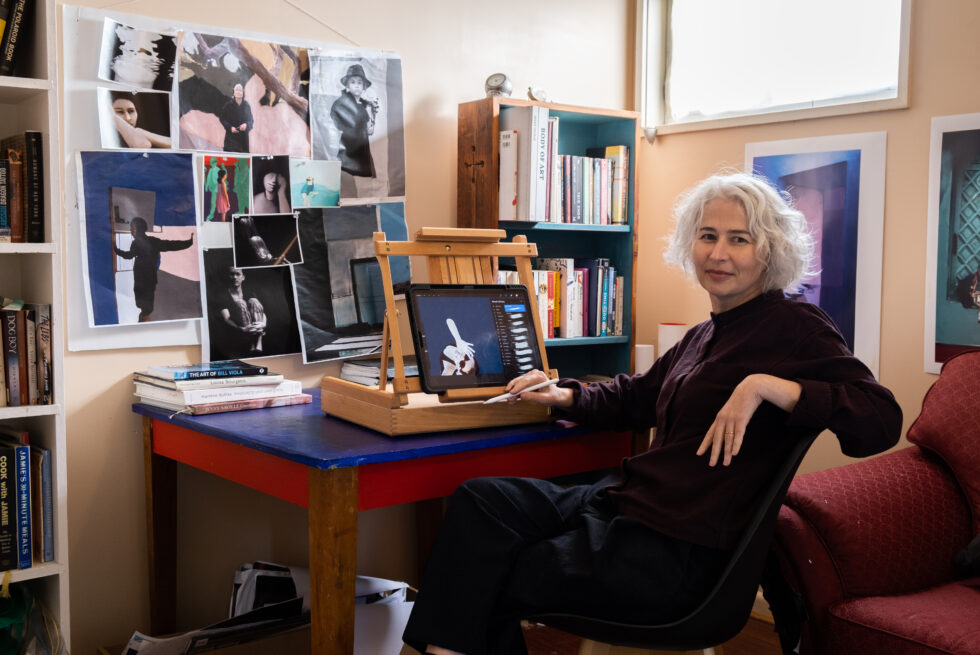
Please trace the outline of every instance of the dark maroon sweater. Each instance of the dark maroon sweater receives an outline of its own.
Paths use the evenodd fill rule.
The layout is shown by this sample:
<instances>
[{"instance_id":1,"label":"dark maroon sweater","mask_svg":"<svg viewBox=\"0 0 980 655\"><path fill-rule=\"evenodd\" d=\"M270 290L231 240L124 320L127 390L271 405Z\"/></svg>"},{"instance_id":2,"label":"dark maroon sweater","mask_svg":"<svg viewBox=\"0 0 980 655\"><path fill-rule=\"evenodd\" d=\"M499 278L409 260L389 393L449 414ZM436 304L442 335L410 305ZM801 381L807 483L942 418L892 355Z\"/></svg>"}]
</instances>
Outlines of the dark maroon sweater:
<instances>
[{"instance_id":1,"label":"dark maroon sweater","mask_svg":"<svg viewBox=\"0 0 980 655\"><path fill-rule=\"evenodd\" d=\"M586 386L575 380L563 380L561 385L575 390L574 405L565 415L577 422L621 429L658 428L649 451L623 461L624 482L607 490L618 511L668 535L710 547L731 548L753 510L757 496L785 460L793 441L827 428L835 433L846 456L869 456L893 446L899 439L903 413L890 392L876 382L868 369L851 354L831 319L815 305L788 300L779 291L764 294L693 327L676 346L662 355L647 372L633 376L619 375L611 382ZM794 410L789 413L763 401L748 425L741 449L729 466L708 467L709 454L695 454L711 423L738 383L752 373L764 373L798 382L804 390Z\"/></svg>"}]
</instances>

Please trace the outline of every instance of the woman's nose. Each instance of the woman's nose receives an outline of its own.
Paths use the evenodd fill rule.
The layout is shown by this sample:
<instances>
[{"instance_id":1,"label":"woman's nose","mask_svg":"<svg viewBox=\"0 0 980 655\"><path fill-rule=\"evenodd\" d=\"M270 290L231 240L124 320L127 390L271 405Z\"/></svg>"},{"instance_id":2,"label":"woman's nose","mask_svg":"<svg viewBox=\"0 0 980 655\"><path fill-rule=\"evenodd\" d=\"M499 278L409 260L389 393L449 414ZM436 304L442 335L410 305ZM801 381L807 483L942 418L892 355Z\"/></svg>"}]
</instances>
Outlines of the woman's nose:
<instances>
[{"instance_id":1,"label":"woman's nose","mask_svg":"<svg viewBox=\"0 0 980 655\"><path fill-rule=\"evenodd\" d=\"M727 247L723 241L717 241L712 249L710 255L712 259L717 260L723 260L727 258Z\"/></svg>"}]
</instances>

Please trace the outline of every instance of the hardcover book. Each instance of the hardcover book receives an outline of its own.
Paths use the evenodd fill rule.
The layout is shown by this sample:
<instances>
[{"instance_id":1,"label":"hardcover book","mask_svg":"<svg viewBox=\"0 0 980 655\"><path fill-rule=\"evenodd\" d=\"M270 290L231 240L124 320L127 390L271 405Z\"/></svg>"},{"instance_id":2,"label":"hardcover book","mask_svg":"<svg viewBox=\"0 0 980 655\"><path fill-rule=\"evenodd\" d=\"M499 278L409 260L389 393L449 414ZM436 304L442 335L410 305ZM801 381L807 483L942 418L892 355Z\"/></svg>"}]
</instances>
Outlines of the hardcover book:
<instances>
[{"instance_id":1,"label":"hardcover book","mask_svg":"<svg viewBox=\"0 0 980 655\"><path fill-rule=\"evenodd\" d=\"M222 360L224 361L209 362L186 365L150 366L145 373L154 377L172 380L181 380L222 377L254 375L264 375L268 373L268 367L250 364L237 360Z\"/></svg>"},{"instance_id":2,"label":"hardcover book","mask_svg":"<svg viewBox=\"0 0 980 655\"><path fill-rule=\"evenodd\" d=\"M139 382L135 383L136 394L149 398L154 398L176 404L187 405L234 400L243 400L291 395L302 393L302 387L300 382L296 380L286 380L275 386L256 385L224 387L209 389L199 389L183 391L166 389L160 387Z\"/></svg>"},{"instance_id":3,"label":"hardcover book","mask_svg":"<svg viewBox=\"0 0 980 655\"><path fill-rule=\"evenodd\" d=\"M182 380L171 380L155 377L144 370L133 374L134 381L146 383L166 389L186 391L187 390L256 385L275 386L284 380L283 376L279 374L219 377Z\"/></svg>"},{"instance_id":4,"label":"hardcover book","mask_svg":"<svg viewBox=\"0 0 980 655\"><path fill-rule=\"evenodd\" d=\"M0 159L0 243L11 242L11 233L10 214L8 204L9 182L9 160L5 158Z\"/></svg>"},{"instance_id":5,"label":"hardcover book","mask_svg":"<svg viewBox=\"0 0 980 655\"><path fill-rule=\"evenodd\" d=\"M0 570L9 570L18 568L17 535L15 492L15 451L13 447L0 447Z\"/></svg>"},{"instance_id":6,"label":"hardcover book","mask_svg":"<svg viewBox=\"0 0 980 655\"><path fill-rule=\"evenodd\" d=\"M2 348L6 376L7 402L8 406L20 406L21 392L20 359L20 352L17 322L18 310L1 310L0 315L0 329L2 329Z\"/></svg>"},{"instance_id":7,"label":"hardcover book","mask_svg":"<svg viewBox=\"0 0 980 655\"><path fill-rule=\"evenodd\" d=\"M37 243L44 241L44 199L42 137L40 131L30 130L6 137L0 140L0 147L8 153L16 152L21 163L20 170L22 190L22 226L24 241Z\"/></svg>"},{"instance_id":8,"label":"hardcover book","mask_svg":"<svg viewBox=\"0 0 980 655\"><path fill-rule=\"evenodd\" d=\"M0 75L13 75L19 52L23 50L23 45L19 43L24 40L29 13L33 10L34 0L12 0L6 26L0 46Z\"/></svg>"},{"instance_id":9,"label":"hardcover book","mask_svg":"<svg viewBox=\"0 0 980 655\"><path fill-rule=\"evenodd\" d=\"M6 462L12 488L10 517L13 522L16 556L16 568L23 569L30 568L33 560L31 502L30 447L7 435L0 435L0 457L7 456ZM0 467L4 462L0 460ZM0 514L4 511L0 507Z\"/></svg>"},{"instance_id":10,"label":"hardcover book","mask_svg":"<svg viewBox=\"0 0 980 655\"><path fill-rule=\"evenodd\" d=\"M512 221L518 219L518 132L514 130L500 131L499 138L499 181L498 220L505 220Z\"/></svg>"},{"instance_id":11,"label":"hardcover book","mask_svg":"<svg viewBox=\"0 0 980 655\"><path fill-rule=\"evenodd\" d=\"M303 393L284 396L215 402L186 405L171 403L153 398L141 397L141 402L158 407L192 415L200 415L286 406L301 404L308 404L312 402L312 395Z\"/></svg>"}]
</instances>

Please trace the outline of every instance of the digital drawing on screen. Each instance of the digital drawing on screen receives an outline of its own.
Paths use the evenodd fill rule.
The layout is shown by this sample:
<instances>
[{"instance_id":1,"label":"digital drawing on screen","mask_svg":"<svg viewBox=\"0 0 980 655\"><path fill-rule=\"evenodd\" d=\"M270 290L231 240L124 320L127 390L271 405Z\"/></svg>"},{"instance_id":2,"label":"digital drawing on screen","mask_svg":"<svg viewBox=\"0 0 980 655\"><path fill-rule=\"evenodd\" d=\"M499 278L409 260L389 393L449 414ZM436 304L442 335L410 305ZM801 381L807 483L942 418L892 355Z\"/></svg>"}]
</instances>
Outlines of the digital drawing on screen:
<instances>
[{"instance_id":1,"label":"digital drawing on screen","mask_svg":"<svg viewBox=\"0 0 980 655\"><path fill-rule=\"evenodd\" d=\"M310 157L309 108L307 85L303 82L309 73L308 50L288 45L240 39L235 37L186 32L183 36L179 56L179 143L181 148L239 153L276 154Z\"/></svg>"},{"instance_id":2,"label":"digital drawing on screen","mask_svg":"<svg viewBox=\"0 0 980 655\"><path fill-rule=\"evenodd\" d=\"M832 318L850 348L873 372L877 372L880 337L881 266L883 229L885 133L881 132L746 144L746 169L765 178L775 187L790 196L793 205L803 213L816 243L814 267L817 273L801 281L796 289L786 289L788 295L819 306Z\"/></svg>"},{"instance_id":3,"label":"digital drawing on screen","mask_svg":"<svg viewBox=\"0 0 980 655\"><path fill-rule=\"evenodd\" d=\"M927 273L925 319L924 368L927 372L939 373L942 363L954 355L980 347L980 216L980 114L933 117L931 127L927 251Z\"/></svg>"},{"instance_id":4,"label":"digital drawing on screen","mask_svg":"<svg viewBox=\"0 0 980 655\"><path fill-rule=\"evenodd\" d=\"M319 50L310 55L313 159L341 162L341 198L390 199L405 197L405 155L402 76L401 60L396 54L377 51L333 51Z\"/></svg>"},{"instance_id":5,"label":"digital drawing on screen","mask_svg":"<svg viewBox=\"0 0 980 655\"><path fill-rule=\"evenodd\" d=\"M236 358L296 354L301 351L291 278L287 267L243 269L234 266L232 248L205 248L202 253L202 265L204 273L203 292L207 326L202 332L202 355L207 362Z\"/></svg>"},{"instance_id":6,"label":"digital drawing on screen","mask_svg":"<svg viewBox=\"0 0 980 655\"><path fill-rule=\"evenodd\" d=\"M201 318L199 270L193 162L190 153L118 152L83 152L78 153L79 186L81 190L80 220L83 237L82 252L87 302L91 327L193 319Z\"/></svg>"},{"instance_id":7,"label":"digital drawing on screen","mask_svg":"<svg viewBox=\"0 0 980 655\"><path fill-rule=\"evenodd\" d=\"M375 204L303 209L297 211L303 263L288 267L292 272L303 347L304 363L323 361L380 352L385 308L380 268L374 253L373 234L383 230L390 241L407 240L403 203ZM404 293L410 281L410 264L407 257L389 258L394 293Z\"/></svg>"}]
</instances>

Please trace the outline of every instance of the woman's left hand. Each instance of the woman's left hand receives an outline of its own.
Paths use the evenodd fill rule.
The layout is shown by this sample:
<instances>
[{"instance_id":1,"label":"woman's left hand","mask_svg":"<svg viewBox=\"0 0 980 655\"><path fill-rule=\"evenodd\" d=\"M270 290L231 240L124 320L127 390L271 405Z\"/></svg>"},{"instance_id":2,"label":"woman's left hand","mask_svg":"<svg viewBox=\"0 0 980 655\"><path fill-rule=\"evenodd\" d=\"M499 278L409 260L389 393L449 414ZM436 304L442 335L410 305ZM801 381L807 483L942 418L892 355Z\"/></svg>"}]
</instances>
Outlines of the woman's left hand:
<instances>
[{"instance_id":1,"label":"woman's left hand","mask_svg":"<svg viewBox=\"0 0 980 655\"><path fill-rule=\"evenodd\" d=\"M697 451L697 455L702 455L710 451L709 466L715 466L721 457L723 466L730 465L732 458L739 453L748 423L761 403L766 400L787 412L791 412L800 398L802 387L796 382L764 374L752 374L743 379L735 388L729 398L715 417Z\"/></svg>"}]
</instances>

